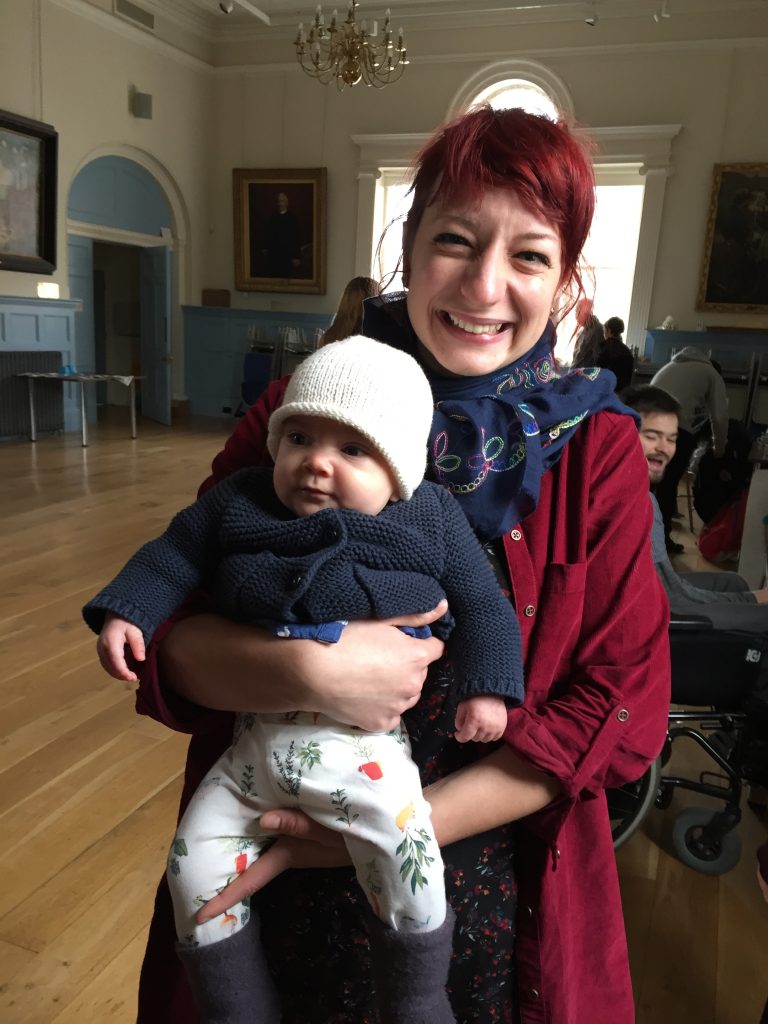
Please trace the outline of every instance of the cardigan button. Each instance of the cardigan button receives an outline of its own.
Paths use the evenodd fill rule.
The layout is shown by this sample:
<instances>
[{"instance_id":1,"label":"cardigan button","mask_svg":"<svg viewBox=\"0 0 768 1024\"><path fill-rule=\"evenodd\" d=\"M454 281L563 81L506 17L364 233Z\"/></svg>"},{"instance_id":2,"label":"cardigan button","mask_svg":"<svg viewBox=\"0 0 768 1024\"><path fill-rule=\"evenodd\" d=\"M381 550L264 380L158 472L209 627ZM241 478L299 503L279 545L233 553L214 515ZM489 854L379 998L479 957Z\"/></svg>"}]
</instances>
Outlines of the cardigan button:
<instances>
[{"instance_id":1,"label":"cardigan button","mask_svg":"<svg viewBox=\"0 0 768 1024\"><path fill-rule=\"evenodd\" d=\"M536 610L535 606L532 604L530 604L524 607L524 615L530 618L535 614Z\"/></svg>"},{"instance_id":2,"label":"cardigan button","mask_svg":"<svg viewBox=\"0 0 768 1024\"><path fill-rule=\"evenodd\" d=\"M522 532L518 529L513 529L510 535L512 540L517 541L522 540Z\"/></svg>"},{"instance_id":3,"label":"cardigan button","mask_svg":"<svg viewBox=\"0 0 768 1024\"><path fill-rule=\"evenodd\" d=\"M539 998L540 992L535 988L530 988L528 991L529 997L534 1000Z\"/></svg>"},{"instance_id":4,"label":"cardigan button","mask_svg":"<svg viewBox=\"0 0 768 1024\"><path fill-rule=\"evenodd\" d=\"M621 709L617 714L617 719L621 722L626 722L630 716L629 711L625 709Z\"/></svg>"},{"instance_id":5,"label":"cardigan button","mask_svg":"<svg viewBox=\"0 0 768 1024\"><path fill-rule=\"evenodd\" d=\"M534 910L532 906L528 905L525 909L526 914L531 920L534 916Z\"/></svg>"},{"instance_id":6,"label":"cardigan button","mask_svg":"<svg viewBox=\"0 0 768 1024\"><path fill-rule=\"evenodd\" d=\"M302 583L304 578L302 574L296 574L291 578L290 583L290 587L294 589L298 588Z\"/></svg>"}]
</instances>

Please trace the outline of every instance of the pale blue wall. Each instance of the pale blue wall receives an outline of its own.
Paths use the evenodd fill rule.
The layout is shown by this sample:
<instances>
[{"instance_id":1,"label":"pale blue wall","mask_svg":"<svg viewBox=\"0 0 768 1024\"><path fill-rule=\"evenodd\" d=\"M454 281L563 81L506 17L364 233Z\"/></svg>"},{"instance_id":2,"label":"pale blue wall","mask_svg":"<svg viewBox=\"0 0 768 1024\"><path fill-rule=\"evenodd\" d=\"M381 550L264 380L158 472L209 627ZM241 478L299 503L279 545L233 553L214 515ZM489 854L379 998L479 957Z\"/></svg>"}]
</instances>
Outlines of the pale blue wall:
<instances>
[{"instance_id":1,"label":"pale blue wall","mask_svg":"<svg viewBox=\"0 0 768 1024\"><path fill-rule=\"evenodd\" d=\"M150 235L159 235L162 228L172 229L172 214L164 194L156 180L140 165L126 158L117 156L106 156L94 159L77 174L70 190L68 210L68 217L74 220Z\"/></svg>"},{"instance_id":2,"label":"pale blue wall","mask_svg":"<svg viewBox=\"0 0 768 1024\"><path fill-rule=\"evenodd\" d=\"M258 329L258 345L279 347L280 328L293 327L303 330L307 339L313 342L317 329L325 330L333 318L333 313L314 314L310 313L272 312L216 307L200 307L184 306L184 320L186 392L192 414L207 416L222 416L224 409L236 410L240 401L244 357L250 346L249 329ZM274 377L280 373L276 358Z\"/></svg>"}]
</instances>

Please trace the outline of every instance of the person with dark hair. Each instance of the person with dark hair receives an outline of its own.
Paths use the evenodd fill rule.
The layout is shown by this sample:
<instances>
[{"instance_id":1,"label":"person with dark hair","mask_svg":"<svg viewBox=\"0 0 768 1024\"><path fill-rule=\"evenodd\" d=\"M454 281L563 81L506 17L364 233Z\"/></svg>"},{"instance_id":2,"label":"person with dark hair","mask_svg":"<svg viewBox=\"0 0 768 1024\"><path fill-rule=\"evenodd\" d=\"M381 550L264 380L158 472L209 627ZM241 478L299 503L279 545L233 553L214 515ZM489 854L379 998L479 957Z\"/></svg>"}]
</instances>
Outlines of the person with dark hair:
<instances>
[{"instance_id":1,"label":"person with dark hair","mask_svg":"<svg viewBox=\"0 0 768 1024\"><path fill-rule=\"evenodd\" d=\"M381 290L379 283L370 277L362 276L356 276L349 281L340 298L334 320L319 340L318 347L358 334L362 324L364 300L379 295Z\"/></svg>"},{"instance_id":2,"label":"person with dark hair","mask_svg":"<svg viewBox=\"0 0 768 1024\"><path fill-rule=\"evenodd\" d=\"M737 629L768 636L768 590L751 591L746 581L734 572L703 572L677 573L669 559L664 538L664 527L660 507L655 495L650 493L654 516L652 535L652 551L655 566L669 598L671 613L681 615L689 614L704 615L716 629L730 630ZM677 441L680 405L669 393L650 384L625 389L619 397L641 416L640 439L647 464L652 491L658 487L673 458Z\"/></svg>"},{"instance_id":3,"label":"person with dark hair","mask_svg":"<svg viewBox=\"0 0 768 1024\"><path fill-rule=\"evenodd\" d=\"M560 373L553 356L556 327L582 293L579 262L594 210L594 176L587 145L566 124L516 109L495 111L484 105L437 130L415 160L411 206L403 230L403 292L366 300L362 333L412 354L427 374L435 405L426 453L429 478L455 494L514 606L523 639L526 695L497 746L461 745L453 737L452 667L436 638L415 641L392 625L425 625L440 613L350 624L336 645L289 644L195 606L158 630L141 670L138 709L191 734L184 801L232 738L232 711L281 712L301 707L368 730L385 730L404 715L445 867L446 891L458 924L447 988L453 1013L460 1022L632 1024L634 1003L605 790L639 778L663 748L670 698L667 601L650 557L651 508L647 500L647 471L633 420L613 392L613 375L597 370ZM283 1004L282 1024L372 1024L377 1019L362 899L339 838L292 808L265 813L261 824L282 837L206 908L212 913L250 896L261 920L261 941ZM174 933L167 887L160 887L141 979L139 1024L191 1024L197 1019L173 951ZM266 423L282 402L289 382L281 379L250 409L213 463L213 482L242 467L269 464ZM410 986L407 974L376 982Z\"/></svg>"},{"instance_id":4,"label":"person with dark hair","mask_svg":"<svg viewBox=\"0 0 768 1024\"><path fill-rule=\"evenodd\" d=\"M623 341L624 322L618 317L612 317L603 324L600 334L595 333L581 345L572 365L580 367L594 366L610 370L616 378L616 391L620 391L631 384L634 367L634 358L630 350Z\"/></svg>"},{"instance_id":5,"label":"person with dark hair","mask_svg":"<svg viewBox=\"0 0 768 1024\"><path fill-rule=\"evenodd\" d=\"M720 460L725 452L728 434L728 402L724 381L705 353L692 346L686 346L654 375L651 384L664 390L676 398L680 405L679 427L676 451L656 492L663 519L667 550L671 553L682 553L682 546L671 540L672 519L677 510L677 496L678 486L696 447L697 437L710 422L714 459Z\"/></svg>"}]
</instances>

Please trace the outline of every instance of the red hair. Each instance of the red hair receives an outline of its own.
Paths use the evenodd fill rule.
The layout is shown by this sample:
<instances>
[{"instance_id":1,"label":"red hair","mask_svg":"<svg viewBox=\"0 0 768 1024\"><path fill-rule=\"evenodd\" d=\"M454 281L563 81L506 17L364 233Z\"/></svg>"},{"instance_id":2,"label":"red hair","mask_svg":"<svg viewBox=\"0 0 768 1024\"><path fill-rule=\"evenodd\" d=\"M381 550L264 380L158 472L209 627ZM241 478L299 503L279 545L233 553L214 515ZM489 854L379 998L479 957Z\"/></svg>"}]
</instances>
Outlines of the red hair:
<instances>
[{"instance_id":1,"label":"red hair","mask_svg":"<svg viewBox=\"0 0 768 1024\"><path fill-rule=\"evenodd\" d=\"M562 251L562 285L570 294L564 314L584 291L579 259L593 218L595 201L593 168L587 145L575 136L564 123L526 112L518 108L495 110L488 106L480 106L461 116L438 131L415 158L412 192L413 202L404 226L404 261L407 269L411 246L426 207L439 199L441 204L456 201L480 202L484 193L490 189L508 189L514 192L526 208L556 226L560 234Z\"/></svg>"}]
</instances>

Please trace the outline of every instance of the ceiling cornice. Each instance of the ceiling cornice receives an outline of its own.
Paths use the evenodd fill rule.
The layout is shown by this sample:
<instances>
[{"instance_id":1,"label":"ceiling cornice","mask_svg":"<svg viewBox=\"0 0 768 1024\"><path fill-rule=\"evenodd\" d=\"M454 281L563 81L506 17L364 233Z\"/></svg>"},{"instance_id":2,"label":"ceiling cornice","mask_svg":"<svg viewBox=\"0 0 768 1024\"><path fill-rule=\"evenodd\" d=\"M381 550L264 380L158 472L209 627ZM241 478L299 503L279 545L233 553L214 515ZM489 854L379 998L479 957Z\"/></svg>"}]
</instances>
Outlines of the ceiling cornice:
<instances>
[{"instance_id":1,"label":"ceiling cornice","mask_svg":"<svg viewBox=\"0 0 768 1024\"><path fill-rule=\"evenodd\" d=\"M682 52L760 49L768 49L768 37L739 37L667 42L653 42L599 45L574 47L529 48L518 50L508 48L498 51L444 53L414 57L409 50L409 61L412 66L423 65L482 63L489 64L498 61L517 59L540 60L549 60L579 56L634 55L662 52L677 54ZM263 75L300 69L295 61L278 62L253 65L246 64L215 67L212 72L217 77L231 75Z\"/></svg>"},{"instance_id":2,"label":"ceiling cornice","mask_svg":"<svg viewBox=\"0 0 768 1024\"><path fill-rule=\"evenodd\" d=\"M107 30L164 55L183 65L199 71L209 72L213 69L210 63L185 52L178 47L159 38L155 35L82 0L48 0L49 3L67 10L94 23Z\"/></svg>"}]
</instances>

